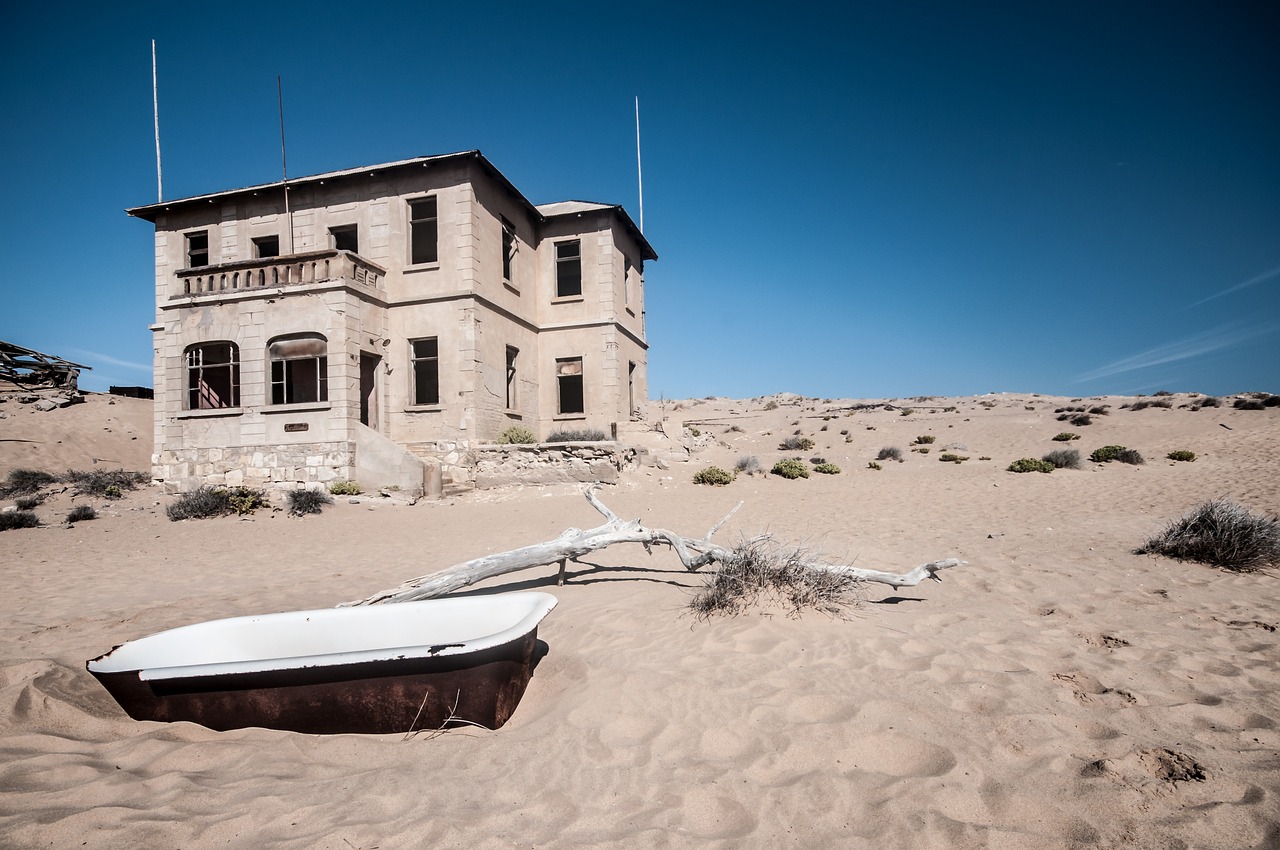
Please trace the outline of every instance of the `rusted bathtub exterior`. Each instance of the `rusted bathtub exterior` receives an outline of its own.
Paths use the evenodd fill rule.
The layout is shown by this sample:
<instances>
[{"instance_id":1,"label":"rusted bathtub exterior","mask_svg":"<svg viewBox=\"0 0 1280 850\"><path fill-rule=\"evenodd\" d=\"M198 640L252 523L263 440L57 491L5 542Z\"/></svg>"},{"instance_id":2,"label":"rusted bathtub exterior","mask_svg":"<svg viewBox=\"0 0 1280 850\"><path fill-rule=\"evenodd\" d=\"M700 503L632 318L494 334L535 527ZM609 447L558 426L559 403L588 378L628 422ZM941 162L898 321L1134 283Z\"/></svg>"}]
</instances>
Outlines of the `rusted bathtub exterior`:
<instances>
[{"instance_id":1,"label":"rusted bathtub exterior","mask_svg":"<svg viewBox=\"0 0 1280 850\"><path fill-rule=\"evenodd\" d=\"M537 660L537 623L556 603L550 594L530 593L269 615L204 623L147 636L86 663L88 668L132 718L141 720L192 721L219 731L254 726L308 733L406 733L413 730L438 729L452 718L497 729L509 719L524 693ZM483 626L487 600L499 610L492 634L459 634L456 639L372 648L359 645L360 620L370 620L379 611L409 621L419 617L429 620L445 606L464 605L463 623ZM245 650L240 636L289 628L291 619L301 630L314 629L320 641L331 643L348 622L356 645L352 650L275 658L251 657L262 653ZM203 657L192 664L157 664L194 641ZM216 661L217 647L206 646L205 640L226 643L227 661ZM115 669L147 658L157 665L142 669ZM383 643L398 630L384 628ZM440 633L424 627L427 637L440 638Z\"/></svg>"}]
</instances>

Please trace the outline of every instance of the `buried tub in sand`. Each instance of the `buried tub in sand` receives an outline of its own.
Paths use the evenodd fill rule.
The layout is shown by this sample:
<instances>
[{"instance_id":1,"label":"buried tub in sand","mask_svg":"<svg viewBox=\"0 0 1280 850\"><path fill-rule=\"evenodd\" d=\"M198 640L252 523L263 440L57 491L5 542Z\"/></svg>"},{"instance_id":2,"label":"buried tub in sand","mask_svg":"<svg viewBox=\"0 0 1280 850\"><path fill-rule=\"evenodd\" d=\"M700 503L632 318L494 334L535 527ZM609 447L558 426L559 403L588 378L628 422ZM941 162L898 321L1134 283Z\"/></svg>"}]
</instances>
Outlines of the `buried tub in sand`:
<instances>
[{"instance_id":1,"label":"buried tub in sand","mask_svg":"<svg viewBox=\"0 0 1280 850\"><path fill-rule=\"evenodd\" d=\"M463 721L495 729L507 722L522 696L538 660L536 634L538 625L558 600L548 593L528 592L248 616L197 623L130 641L87 663L87 667L133 719L192 722L220 731L255 726L308 733L402 733Z\"/></svg>"}]
</instances>

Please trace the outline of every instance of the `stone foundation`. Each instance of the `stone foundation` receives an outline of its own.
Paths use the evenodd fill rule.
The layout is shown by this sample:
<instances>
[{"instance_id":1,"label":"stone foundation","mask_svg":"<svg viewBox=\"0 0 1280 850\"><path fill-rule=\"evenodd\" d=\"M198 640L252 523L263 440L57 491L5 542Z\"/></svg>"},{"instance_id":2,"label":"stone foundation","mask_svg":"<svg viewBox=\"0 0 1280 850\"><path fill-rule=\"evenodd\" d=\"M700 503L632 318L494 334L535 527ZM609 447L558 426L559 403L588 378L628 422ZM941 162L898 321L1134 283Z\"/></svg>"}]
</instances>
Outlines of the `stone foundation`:
<instances>
[{"instance_id":1,"label":"stone foundation","mask_svg":"<svg viewBox=\"0 0 1280 850\"><path fill-rule=\"evenodd\" d=\"M247 486L257 488L290 488L298 486L326 485L334 480L353 479L355 448L352 443L343 441L287 445L165 450L153 456L153 478L164 487L166 494L193 490L200 486Z\"/></svg>"},{"instance_id":2,"label":"stone foundation","mask_svg":"<svg viewBox=\"0 0 1280 850\"><path fill-rule=\"evenodd\" d=\"M634 447L612 442L593 443L566 443L519 445L488 445L475 447L474 486L479 490L513 485L576 482L588 483L593 482L613 483L618 480L620 471L638 465L637 451Z\"/></svg>"}]
</instances>

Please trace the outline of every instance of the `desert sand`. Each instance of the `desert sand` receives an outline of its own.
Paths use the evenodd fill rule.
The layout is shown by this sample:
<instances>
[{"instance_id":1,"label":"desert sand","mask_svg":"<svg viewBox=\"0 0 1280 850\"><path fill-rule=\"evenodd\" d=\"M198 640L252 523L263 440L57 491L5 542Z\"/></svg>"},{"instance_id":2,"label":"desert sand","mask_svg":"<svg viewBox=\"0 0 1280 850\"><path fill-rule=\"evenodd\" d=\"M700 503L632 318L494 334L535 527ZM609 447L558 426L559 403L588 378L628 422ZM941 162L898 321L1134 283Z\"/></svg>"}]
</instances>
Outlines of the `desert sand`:
<instances>
[{"instance_id":1,"label":"desert sand","mask_svg":"<svg viewBox=\"0 0 1280 850\"><path fill-rule=\"evenodd\" d=\"M299 520L281 512L171 523L157 489L95 504L101 518L67 527L60 520L80 497L59 493L38 509L45 526L0 533L0 846L15 848L408 848L429 847L1280 848L1280 580L1272 573L1240 574L1131 552L1147 536L1206 498L1227 494L1258 511L1280 509L1280 409L1180 408L1120 409L1125 397L1083 401L1112 408L1082 428L1057 421L1054 411L1072 400L1013 393L953 399L895 400L896 409L849 410L851 400L703 400L666 405L669 432L680 419L699 430L689 462L629 471L600 495L618 514L697 537L741 500L721 539L766 532L855 565L897 571L949 556L968 562L915 589L866 585L863 603L843 619L763 605L735 617L696 621L684 608L704 578L685 571L670 551L621 546L596 554L556 588L554 566L498 578L468 592L546 588L561 600L538 632L548 649L511 721L499 730L456 729L438 735L312 736L263 729L217 732L192 724L132 721L86 671L84 662L127 640L204 619L336 605L454 562L551 538L565 528L600 524L577 485L510 488L406 505L372 495ZM46 413L0 404L0 468L149 468L150 402L90 396L89 403ZM767 469L784 455L777 443L799 428L842 473L795 480L747 475L722 488L692 484L696 470L755 454ZM1050 437L1074 430L1082 454L1111 443L1139 449L1146 465L1094 464L1047 474L1005 472L1010 461L1064 446ZM867 466L885 446L901 447L905 462ZM929 455L908 451L917 435L935 435ZM1164 460L1174 448L1195 451L1194 463ZM952 443L966 463L938 461Z\"/></svg>"}]
</instances>

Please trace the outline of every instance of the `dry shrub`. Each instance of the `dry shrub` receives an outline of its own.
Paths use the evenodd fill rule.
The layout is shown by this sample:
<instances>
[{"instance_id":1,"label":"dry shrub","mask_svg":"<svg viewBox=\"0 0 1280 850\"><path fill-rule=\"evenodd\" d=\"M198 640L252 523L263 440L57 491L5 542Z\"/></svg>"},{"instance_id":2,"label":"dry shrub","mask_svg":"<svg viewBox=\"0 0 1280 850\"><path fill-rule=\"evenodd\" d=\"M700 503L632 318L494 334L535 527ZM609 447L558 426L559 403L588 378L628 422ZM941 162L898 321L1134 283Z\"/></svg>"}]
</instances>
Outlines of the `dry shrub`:
<instances>
[{"instance_id":1,"label":"dry shrub","mask_svg":"<svg viewBox=\"0 0 1280 850\"><path fill-rule=\"evenodd\" d=\"M96 510L90 505L85 504L81 504L72 508L69 512L65 520L69 524L81 521L93 520L97 518Z\"/></svg>"},{"instance_id":2,"label":"dry shrub","mask_svg":"<svg viewBox=\"0 0 1280 850\"><path fill-rule=\"evenodd\" d=\"M1247 508L1225 497L1219 497L1196 506L1180 519L1174 521L1135 550L1135 554L1156 554L1181 560L1195 561L1239 572L1249 572L1280 564L1280 520L1274 515L1253 514Z\"/></svg>"},{"instance_id":3,"label":"dry shrub","mask_svg":"<svg viewBox=\"0 0 1280 850\"><path fill-rule=\"evenodd\" d=\"M5 496L18 496L31 494L46 486L57 482L57 477L47 472L40 470L18 468L10 471L7 477L6 485L2 488Z\"/></svg>"},{"instance_id":4,"label":"dry shrub","mask_svg":"<svg viewBox=\"0 0 1280 850\"><path fill-rule=\"evenodd\" d=\"M1051 464L1056 468L1079 469L1081 464L1081 457L1079 451L1074 449L1057 449L1049 452L1042 456L1043 461Z\"/></svg>"},{"instance_id":5,"label":"dry shrub","mask_svg":"<svg viewBox=\"0 0 1280 850\"><path fill-rule=\"evenodd\" d=\"M901 449L896 447L883 447L878 454L875 460L894 460L899 462L903 462L903 455Z\"/></svg>"},{"instance_id":6,"label":"dry shrub","mask_svg":"<svg viewBox=\"0 0 1280 850\"><path fill-rule=\"evenodd\" d=\"M861 601L862 581L847 574L805 567L807 553L799 549L782 549L762 541L740 544L728 559L718 565L714 573L709 574L706 585L690 600L689 607L698 619L705 620L717 615L734 616L753 606L771 603L785 607L790 617L811 610L838 617Z\"/></svg>"},{"instance_id":7,"label":"dry shrub","mask_svg":"<svg viewBox=\"0 0 1280 850\"><path fill-rule=\"evenodd\" d=\"M815 447L815 442L807 437L797 436L792 436L785 438L779 446L779 450L786 451L807 451Z\"/></svg>"},{"instance_id":8,"label":"dry shrub","mask_svg":"<svg viewBox=\"0 0 1280 850\"><path fill-rule=\"evenodd\" d=\"M737 474L744 474L748 475L763 474L763 470L759 461L755 456L739 456L735 462L734 471Z\"/></svg>"},{"instance_id":9,"label":"dry shrub","mask_svg":"<svg viewBox=\"0 0 1280 850\"><path fill-rule=\"evenodd\" d=\"M62 479L74 486L78 492L88 495L100 496L108 498L120 498L124 491L132 491L150 482L150 475L142 472L128 471L122 469L112 470L95 470L86 471L68 470Z\"/></svg>"},{"instance_id":10,"label":"dry shrub","mask_svg":"<svg viewBox=\"0 0 1280 850\"><path fill-rule=\"evenodd\" d=\"M23 528L33 528L39 526L39 520L36 514L30 511L19 510L0 513L0 531L4 531Z\"/></svg>"},{"instance_id":11,"label":"dry shrub","mask_svg":"<svg viewBox=\"0 0 1280 850\"><path fill-rule=\"evenodd\" d=\"M310 514L320 514L325 506L333 504L334 500L328 493L322 490L310 489L296 489L288 492L287 497L290 515L299 516Z\"/></svg>"}]
</instances>

